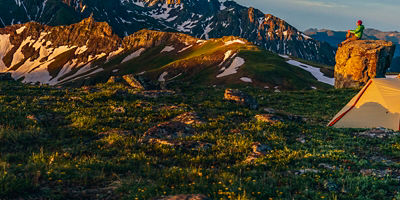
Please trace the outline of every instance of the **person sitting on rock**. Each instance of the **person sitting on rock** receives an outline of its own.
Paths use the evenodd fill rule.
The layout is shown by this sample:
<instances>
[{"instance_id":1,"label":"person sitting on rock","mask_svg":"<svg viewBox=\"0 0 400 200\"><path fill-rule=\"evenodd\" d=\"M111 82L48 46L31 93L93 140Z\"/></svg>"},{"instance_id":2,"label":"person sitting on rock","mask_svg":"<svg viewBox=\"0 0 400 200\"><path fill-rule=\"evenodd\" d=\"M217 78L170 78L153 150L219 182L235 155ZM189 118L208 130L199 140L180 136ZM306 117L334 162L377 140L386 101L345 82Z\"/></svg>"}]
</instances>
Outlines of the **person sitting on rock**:
<instances>
[{"instance_id":1,"label":"person sitting on rock","mask_svg":"<svg viewBox=\"0 0 400 200\"><path fill-rule=\"evenodd\" d=\"M342 42L339 46L340 47L345 44L349 42L362 39L364 29L365 29L364 25L362 25L363 23L360 19L357 23L357 28L354 30L348 30L348 32L346 36L346 40Z\"/></svg>"}]
</instances>

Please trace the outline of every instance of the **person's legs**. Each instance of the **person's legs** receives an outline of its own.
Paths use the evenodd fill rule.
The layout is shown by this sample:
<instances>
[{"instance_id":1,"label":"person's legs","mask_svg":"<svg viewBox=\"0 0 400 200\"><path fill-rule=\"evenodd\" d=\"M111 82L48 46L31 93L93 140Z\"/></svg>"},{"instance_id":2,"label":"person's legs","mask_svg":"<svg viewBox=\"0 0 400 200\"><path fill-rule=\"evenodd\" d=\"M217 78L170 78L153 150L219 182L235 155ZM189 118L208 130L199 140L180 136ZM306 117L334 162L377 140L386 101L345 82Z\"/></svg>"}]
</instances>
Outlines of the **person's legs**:
<instances>
[{"instance_id":1,"label":"person's legs","mask_svg":"<svg viewBox=\"0 0 400 200\"><path fill-rule=\"evenodd\" d=\"M346 35L346 39L347 39L351 38L354 34L355 33L348 32Z\"/></svg>"},{"instance_id":2,"label":"person's legs","mask_svg":"<svg viewBox=\"0 0 400 200\"><path fill-rule=\"evenodd\" d=\"M349 42L358 40L360 39L356 36L354 35L356 34L352 33L349 32L346 36L346 40L341 43L340 45L339 43L339 47L340 47L345 44Z\"/></svg>"},{"instance_id":3,"label":"person's legs","mask_svg":"<svg viewBox=\"0 0 400 200\"><path fill-rule=\"evenodd\" d=\"M351 41L355 41L360 39L356 36L354 35L350 38L348 39Z\"/></svg>"}]
</instances>

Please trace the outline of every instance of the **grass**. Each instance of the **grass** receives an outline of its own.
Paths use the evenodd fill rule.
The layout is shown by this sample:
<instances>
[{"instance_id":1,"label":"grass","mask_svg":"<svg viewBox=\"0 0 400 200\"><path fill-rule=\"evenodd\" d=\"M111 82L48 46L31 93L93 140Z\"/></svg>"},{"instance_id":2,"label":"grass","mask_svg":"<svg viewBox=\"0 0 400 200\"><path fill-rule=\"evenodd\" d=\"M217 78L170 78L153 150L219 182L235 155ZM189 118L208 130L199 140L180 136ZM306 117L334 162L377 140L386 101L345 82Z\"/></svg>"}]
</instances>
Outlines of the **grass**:
<instances>
[{"instance_id":1,"label":"grass","mask_svg":"<svg viewBox=\"0 0 400 200\"><path fill-rule=\"evenodd\" d=\"M225 88L198 87L179 85L178 95L155 98L145 98L138 95L132 90L121 85L98 84L90 93L84 89L65 88L60 89L43 86L32 86L0 81L0 198L97 199L147 199L157 196L187 193L202 193L214 199L400 199L400 187L395 176L362 175L360 171L365 169L384 170L389 168L395 170L399 168L398 157L400 153L400 137L379 139L375 138L357 137L353 134L359 130L329 128L325 126L330 119L358 91L350 90L326 90L285 92L277 93L255 88L240 88L257 98L261 109L253 110L222 100ZM150 128L187 111L196 111L206 124L193 126L198 134L185 140L202 141L213 145L208 149L193 150L138 142L142 135ZM286 122L274 124L261 123L254 120L254 116L263 112L266 107L308 118L305 122ZM258 157L253 164L244 162L251 152L251 146L255 141L267 145L271 150L264 156ZM124 107L126 113L114 113L111 107ZM119 134L115 132L103 133L111 130L126 130L130 134ZM383 157L395 162L378 161L371 156ZM299 138L303 138L305 143L299 142ZM117 91L122 91L123 95L118 95Z\"/></svg>"}]
</instances>

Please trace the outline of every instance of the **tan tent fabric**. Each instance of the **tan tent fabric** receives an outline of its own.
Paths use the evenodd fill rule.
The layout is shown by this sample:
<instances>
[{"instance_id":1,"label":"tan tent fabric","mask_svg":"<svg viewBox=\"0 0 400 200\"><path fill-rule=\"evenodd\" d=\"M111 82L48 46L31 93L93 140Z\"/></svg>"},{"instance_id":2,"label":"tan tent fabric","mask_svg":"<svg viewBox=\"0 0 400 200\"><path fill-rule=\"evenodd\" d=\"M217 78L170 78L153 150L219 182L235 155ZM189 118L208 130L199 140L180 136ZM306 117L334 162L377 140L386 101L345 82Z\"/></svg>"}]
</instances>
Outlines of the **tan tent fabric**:
<instances>
[{"instance_id":1,"label":"tan tent fabric","mask_svg":"<svg viewBox=\"0 0 400 200\"><path fill-rule=\"evenodd\" d=\"M329 126L333 126L339 128L369 128L382 127L395 130L400 130L400 79L394 78L371 79L364 88L336 115L328 125Z\"/></svg>"}]
</instances>

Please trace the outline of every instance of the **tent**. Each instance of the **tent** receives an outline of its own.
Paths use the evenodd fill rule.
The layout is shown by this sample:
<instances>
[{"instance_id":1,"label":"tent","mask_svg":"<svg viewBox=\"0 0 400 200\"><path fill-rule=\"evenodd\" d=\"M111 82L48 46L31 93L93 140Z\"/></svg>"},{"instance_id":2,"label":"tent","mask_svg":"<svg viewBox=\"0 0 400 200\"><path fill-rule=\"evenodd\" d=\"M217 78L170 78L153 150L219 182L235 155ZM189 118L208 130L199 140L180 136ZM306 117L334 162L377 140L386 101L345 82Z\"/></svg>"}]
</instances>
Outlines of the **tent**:
<instances>
[{"instance_id":1,"label":"tent","mask_svg":"<svg viewBox=\"0 0 400 200\"><path fill-rule=\"evenodd\" d=\"M361 91L336 115L328 125L339 128L369 128L382 127L398 131L400 128L400 79L396 78L377 78L375 79L371 79Z\"/></svg>"}]
</instances>

